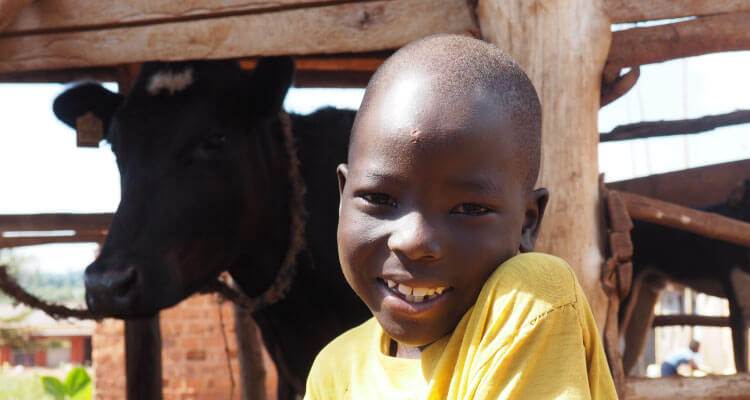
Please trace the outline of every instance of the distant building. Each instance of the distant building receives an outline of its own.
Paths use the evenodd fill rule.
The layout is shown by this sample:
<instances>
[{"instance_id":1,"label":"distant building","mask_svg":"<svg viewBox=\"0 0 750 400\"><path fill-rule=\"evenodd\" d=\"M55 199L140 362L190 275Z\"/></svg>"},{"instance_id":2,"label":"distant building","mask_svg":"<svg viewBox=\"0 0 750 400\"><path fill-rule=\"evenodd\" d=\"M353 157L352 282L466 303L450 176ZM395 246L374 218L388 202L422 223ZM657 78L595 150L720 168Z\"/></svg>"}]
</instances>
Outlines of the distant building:
<instances>
[{"instance_id":1,"label":"distant building","mask_svg":"<svg viewBox=\"0 0 750 400\"><path fill-rule=\"evenodd\" d=\"M6 363L14 365L57 367L60 363L91 364L91 338L95 325L95 321L70 319L64 320L55 320L42 311L38 310L32 310L24 306L14 306L10 304L0 304L0 365Z\"/></svg>"}]
</instances>

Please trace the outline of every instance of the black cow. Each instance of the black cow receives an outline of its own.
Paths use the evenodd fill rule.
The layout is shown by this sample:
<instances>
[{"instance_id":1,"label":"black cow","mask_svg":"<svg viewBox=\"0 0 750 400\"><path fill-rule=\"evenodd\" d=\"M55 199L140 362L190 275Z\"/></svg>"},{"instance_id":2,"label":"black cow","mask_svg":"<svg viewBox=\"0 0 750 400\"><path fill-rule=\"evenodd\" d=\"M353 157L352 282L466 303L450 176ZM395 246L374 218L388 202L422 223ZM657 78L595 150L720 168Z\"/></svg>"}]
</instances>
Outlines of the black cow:
<instances>
[{"instance_id":1,"label":"black cow","mask_svg":"<svg viewBox=\"0 0 750 400\"><path fill-rule=\"evenodd\" d=\"M653 310L660 292L667 280L677 282L707 294L728 299L736 369L741 372L747 372L748 342L747 330L750 319L750 248L702 236L685 231L635 220L631 236L633 243L633 289L621 306L620 325L625 337L624 367L626 372L630 371L636 363L644 347L648 330L653 322ZM701 209L750 223L750 178L738 185L731 193L726 201Z\"/></svg>"},{"instance_id":2,"label":"black cow","mask_svg":"<svg viewBox=\"0 0 750 400\"><path fill-rule=\"evenodd\" d=\"M290 58L261 59L253 73L245 72L233 61L207 61L145 64L130 93L125 98L92 83L77 86L60 95L53 106L57 117L73 127L77 117L91 110L104 122L107 141L111 144L121 176L121 200L100 255L85 271L88 308L101 315L129 318L151 315L184 299L226 269L249 296L258 296L272 283L289 245L290 224L289 205L291 189L288 176L289 156L284 148L281 117L282 103L292 79L294 67ZM339 268L336 245L338 194L335 167L345 160L354 111L327 108L306 116L290 115L306 191L304 202L309 216L306 225L306 251L297 257L297 272L288 295L283 300L254 313L268 349L278 367L281 379L290 384L293 392L304 393L304 380L317 352L335 336L369 317L368 310L348 287ZM280 384L280 399L290 396L289 387Z\"/></svg>"}]
</instances>

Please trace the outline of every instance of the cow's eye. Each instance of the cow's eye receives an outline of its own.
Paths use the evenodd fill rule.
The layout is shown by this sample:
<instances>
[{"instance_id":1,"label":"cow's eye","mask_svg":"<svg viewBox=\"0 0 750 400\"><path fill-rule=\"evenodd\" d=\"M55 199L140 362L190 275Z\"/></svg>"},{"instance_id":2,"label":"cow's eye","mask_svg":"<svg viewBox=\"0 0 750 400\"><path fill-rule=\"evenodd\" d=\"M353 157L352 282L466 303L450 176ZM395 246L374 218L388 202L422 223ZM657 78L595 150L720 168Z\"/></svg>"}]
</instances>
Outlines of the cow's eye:
<instances>
[{"instance_id":1,"label":"cow's eye","mask_svg":"<svg viewBox=\"0 0 750 400\"><path fill-rule=\"evenodd\" d=\"M221 152L225 147L228 141L227 137L224 135L212 135L204 138L199 142L193 153L193 156L198 159L209 159L213 158Z\"/></svg>"}]
</instances>

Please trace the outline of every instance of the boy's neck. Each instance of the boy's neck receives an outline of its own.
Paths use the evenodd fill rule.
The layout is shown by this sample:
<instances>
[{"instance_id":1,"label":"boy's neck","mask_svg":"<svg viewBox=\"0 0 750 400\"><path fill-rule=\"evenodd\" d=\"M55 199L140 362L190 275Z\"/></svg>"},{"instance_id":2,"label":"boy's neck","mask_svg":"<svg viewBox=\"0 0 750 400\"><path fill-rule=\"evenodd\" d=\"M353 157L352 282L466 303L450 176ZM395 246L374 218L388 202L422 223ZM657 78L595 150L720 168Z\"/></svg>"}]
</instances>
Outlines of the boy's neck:
<instances>
[{"instance_id":1,"label":"boy's neck","mask_svg":"<svg viewBox=\"0 0 750 400\"><path fill-rule=\"evenodd\" d=\"M417 347L410 346L399 343L395 340L391 340L390 351L390 355L398 358L415 359L420 359L422 351L428 346Z\"/></svg>"}]
</instances>

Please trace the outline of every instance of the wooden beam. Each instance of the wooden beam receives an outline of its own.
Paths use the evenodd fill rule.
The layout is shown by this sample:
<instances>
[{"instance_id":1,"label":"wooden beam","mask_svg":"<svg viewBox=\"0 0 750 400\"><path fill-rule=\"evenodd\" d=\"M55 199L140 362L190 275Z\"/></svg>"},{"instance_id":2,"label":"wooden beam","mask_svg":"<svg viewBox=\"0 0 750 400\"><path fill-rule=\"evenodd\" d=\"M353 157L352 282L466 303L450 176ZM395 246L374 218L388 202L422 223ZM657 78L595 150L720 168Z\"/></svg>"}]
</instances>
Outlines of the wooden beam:
<instances>
[{"instance_id":1,"label":"wooden beam","mask_svg":"<svg viewBox=\"0 0 750 400\"><path fill-rule=\"evenodd\" d=\"M191 20L215 18L233 15L255 14L356 2L351 0L185 0L177 2L169 0L132 0L108 4L104 8L98 0L43 0L35 3L22 12L11 26L6 30L6 34L20 35L32 33L99 29L116 26L134 26Z\"/></svg>"},{"instance_id":2,"label":"wooden beam","mask_svg":"<svg viewBox=\"0 0 750 400\"><path fill-rule=\"evenodd\" d=\"M729 317L727 316L715 316L695 315L685 314L683 315L655 315L652 325L655 327L681 325L692 326L701 326L724 327L730 326Z\"/></svg>"},{"instance_id":3,"label":"wooden beam","mask_svg":"<svg viewBox=\"0 0 750 400\"><path fill-rule=\"evenodd\" d=\"M109 213L80 214L64 213L56 213L54 214L29 214L7 215L0 215L0 232L21 231L41 231L64 230L89 231L106 231L110 226L113 214Z\"/></svg>"},{"instance_id":4,"label":"wooden beam","mask_svg":"<svg viewBox=\"0 0 750 400\"><path fill-rule=\"evenodd\" d=\"M748 123L750 122L750 110L738 110L730 113L701 117L701 118L666 121L649 121L617 126L609 132L600 134L600 142L627 140L633 139L699 133L709 131L720 127Z\"/></svg>"},{"instance_id":5,"label":"wooden beam","mask_svg":"<svg viewBox=\"0 0 750 400\"><path fill-rule=\"evenodd\" d=\"M657 379L641 378L629 378L627 382L626 399L631 400L713 400L717 399L728 400L750 400L750 374L737 374L735 375L713 375L697 378L674 377Z\"/></svg>"},{"instance_id":6,"label":"wooden beam","mask_svg":"<svg viewBox=\"0 0 750 400\"><path fill-rule=\"evenodd\" d=\"M750 3L746 0L725 0L717 1L693 0L605 0L606 11L613 23L620 23L699 16L746 11L750 11Z\"/></svg>"},{"instance_id":7,"label":"wooden beam","mask_svg":"<svg viewBox=\"0 0 750 400\"><path fill-rule=\"evenodd\" d=\"M319 54L376 51L397 48L413 40L436 33L451 33L476 34L478 30L466 0L380 0L376 1L351 1L343 4L321 5L253 14L233 15L207 19L133 26L121 25L92 30L80 30L0 37L0 73L46 69L59 69L115 65L153 60L221 59L286 54Z\"/></svg>"},{"instance_id":8,"label":"wooden beam","mask_svg":"<svg viewBox=\"0 0 750 400\"><path fill-rule=\"evenodd\" d=\"M0 33L9 25L13 22L24 7L25 7L34 0L0 0Z\"/></svg>"},{"instance_id":9,"label":"wooden beam","mask_svg":"<svg viewBox=\"0 0 750 400\"><path fill-rule=\"evenodd\" d=\"M22 237L0 237L0 248L8 248L56 243L103 243L106 237L106 231L104 234L96 235L82 235L60 236L44 236Z\"/></svg>"},{"instance_id":10,"label":"wooden beam","mask_svg":"<svg viewBox=\"0 0 750 400\"><path fill-rule=\"evenodd\" d=\"M750 11L745 11L697 18L687 21L641 28L636 28L614 32L605 70L605 76L613 75L612 71L621 68L661 62L674 59L719 52L750 49Z\"/></svg>"},{"instance_id":11,"label":"wooden beam","mask_svg":"<svg viewBox=\"0 0 750 400\"><path fill-rule=\"evenodd\" d=\"M750 177L750 159L746 160L725 163L661 174L656 174L645 177L622 181L608 183L607 187L614 190L629 192L688 207L704 206L718 203L725 200L733 188L741 181Z\"/></svg>"},{"instance_id":12,"label":"wooden beam","mask_svg":"<svg viewBox=\"0 0 750 400\"><path fill-rule=\"evenodd\" d=\"M750 247L750 223L744 222L712 213L705 212L626 192L619 192L632 218L695 233L704 236L737 244L743 246Z\"/></svg>"}]
</instances>

